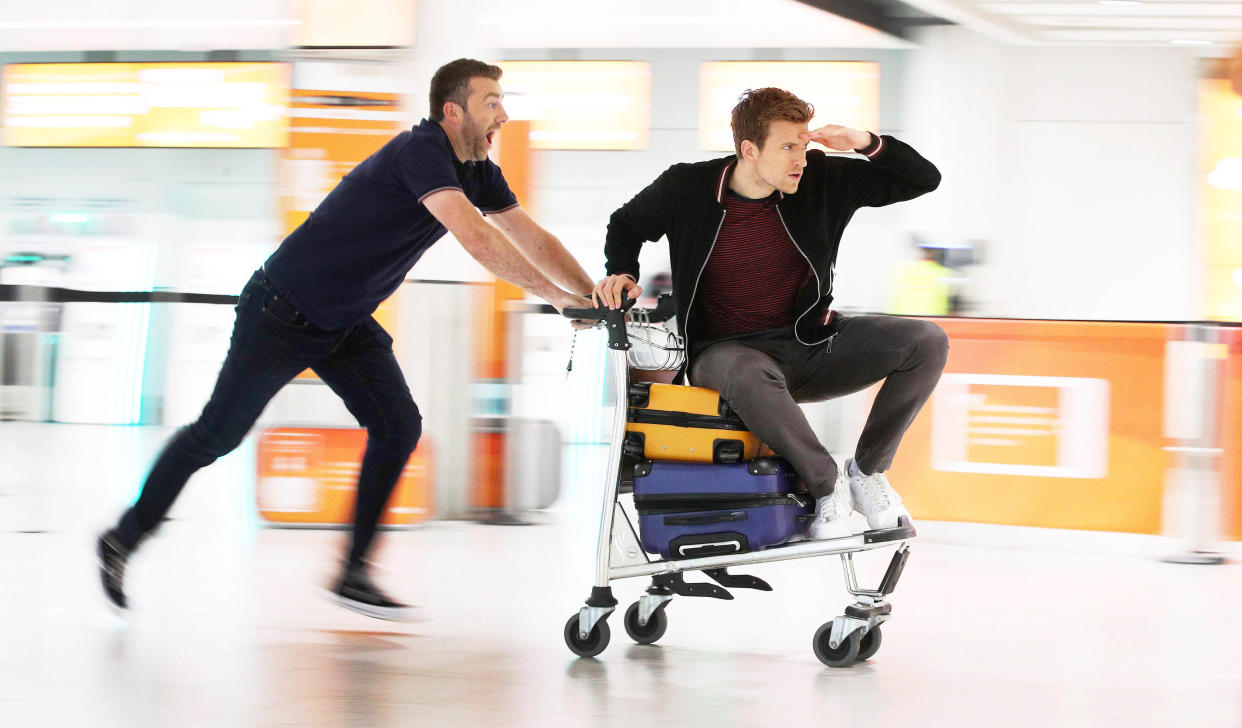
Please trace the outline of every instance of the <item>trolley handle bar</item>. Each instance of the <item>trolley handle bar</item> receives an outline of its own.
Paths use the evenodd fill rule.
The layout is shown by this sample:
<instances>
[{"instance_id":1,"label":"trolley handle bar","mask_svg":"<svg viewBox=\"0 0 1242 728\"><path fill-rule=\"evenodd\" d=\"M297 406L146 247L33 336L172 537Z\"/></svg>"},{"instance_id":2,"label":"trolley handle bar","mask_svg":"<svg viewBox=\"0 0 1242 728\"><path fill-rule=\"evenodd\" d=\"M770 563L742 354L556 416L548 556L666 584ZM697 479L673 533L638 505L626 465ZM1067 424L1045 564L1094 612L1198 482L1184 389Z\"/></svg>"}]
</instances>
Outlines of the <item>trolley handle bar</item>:
<instances>
[{"instance_id":1,"label":"trolley handle bar","mask_svg":"<svg viewBox=\"0 0 1242 728\"><path fill-rule=\"evenodd\" d=\"M626 311L634 305L634 299L623 298L621 308L614 310L601 306L593 308L564 308L561 315L571 319L587 322L603 322L609 337L609 348L616 350L627 350L631 348L626 331L625 320Z\"/></svg>"},{"instance_id":2,"label":"trolley handle bar","mask_svg":"<svg viewBox=\"0 0 1242 728\"><path fill-rule=\"evenodd\" d=\"M608 316L611 314L623 313L634 306L636 300L627 297L623 298L621 308L617 310L607 308L606 306L600 306L592 308L566 308L562 310L562 315L568 318L587 322L596 321L606 321Z\"/></svg>"}]
</instances>

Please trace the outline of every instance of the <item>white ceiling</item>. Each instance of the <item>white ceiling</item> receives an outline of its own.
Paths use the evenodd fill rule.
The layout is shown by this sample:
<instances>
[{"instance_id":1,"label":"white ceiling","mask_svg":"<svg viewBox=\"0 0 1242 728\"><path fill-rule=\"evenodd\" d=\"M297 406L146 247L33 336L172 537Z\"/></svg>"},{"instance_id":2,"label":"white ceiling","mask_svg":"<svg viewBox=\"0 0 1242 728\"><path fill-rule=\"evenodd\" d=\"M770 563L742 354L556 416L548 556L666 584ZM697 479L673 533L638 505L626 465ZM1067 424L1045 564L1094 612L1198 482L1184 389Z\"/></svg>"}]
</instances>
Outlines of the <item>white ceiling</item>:
<instances>
[{"instance_id":1,"label":"white ceiling","mask_svg":"<svg viewBox=\"0 0 1242 728\"><path fill-rule=\"evenodd\" d=\"M900 0L521 0L352 0L363 5L412 3L445 5L463 20L464 33L472 16L481 42L494 48L691 47L782 48L821 47L909 48L911 41L811 6L835 8L845 15L886 17L895 21L888 28L904 35L902 20L926 16L967 26L1007 44L1152 45L1188 44L1199 55L1226 56L1242 41L1242 0ZM0 51L107 49L208 49L277 48L286 45L297 25L294 0L215 0L208 4L163 0L60 0L35 4L24 0L0 0Z\"/></svg>"},{"instance_id":2,"label":"white ceiling","mask_svg":"<svg viewBox=\"0 0 1242 728\"><path fill-rule=\"evenodd\" d=\"M507 0L477 0L475 18L493 46L503 48L619 48L636 47L659 48L712 48L835 47L908 48L912 43L856 22L822 11L795 0L528 0L518 3Z\"/></svg>"},{"instance_id":3,"label":"white ceiling","mask_svg":"<svg viewBox=\"0 0 1242 728\"><path fill-rule=\"evenodd\" d=\"M939 17L972 27L1006 42L1087 45L1184 45L1204 48L1204 53L1226 55L1242 40L1242 0L902 0L905 4Z\"/></svg>"}]
</instances>

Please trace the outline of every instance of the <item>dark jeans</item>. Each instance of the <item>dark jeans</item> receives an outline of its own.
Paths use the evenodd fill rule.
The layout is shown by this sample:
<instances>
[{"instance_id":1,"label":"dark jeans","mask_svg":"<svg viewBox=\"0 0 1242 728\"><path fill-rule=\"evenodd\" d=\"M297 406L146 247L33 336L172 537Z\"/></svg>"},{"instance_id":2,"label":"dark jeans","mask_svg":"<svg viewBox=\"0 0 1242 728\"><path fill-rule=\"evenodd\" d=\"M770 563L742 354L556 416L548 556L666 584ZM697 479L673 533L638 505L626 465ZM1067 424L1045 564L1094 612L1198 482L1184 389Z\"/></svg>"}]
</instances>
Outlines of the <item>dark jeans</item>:
<instances>
[{"instance_id":1,"label":"dark jeans","mask_svg":"<svg viewBox=\"0 0 1242 728\"><path fill-rule=\"evenodd\" d=\"M155 461L136 503L123 515L117 530L118 540L130 549L161 522L191 475L237 447L275 393L308 366L343 400L349 411L369 433L358 479L352 541L347 559L350 566L361 563L371 544L379 517L421 433L421 417L392 351L392 339L373 318L359 325L332 331L318 329L281 297L259 269L241 292L229 349L212 394L197 421L179 430Z\"/></svg>"},{"instance_id":2,"label":"dark jeans","mask_svg":"<svg viewBox=\"0 0 1242 728\"><path fill-rule=\"evenodd\" d=\"M693 384L717 390L758 437L790 462L816 498L832 493L838 467L814 433L797 403L823 401L856 392L884 379L854 453L860 470L870 473L888 470L901 439L936 386L946 362L948 347L947 334L932 322L888 316L858 316L842 318L837 334L828 342L810 347L797 342L789 328L711 344L695 357L690 374Z\"/></svg>"}]
</instances>

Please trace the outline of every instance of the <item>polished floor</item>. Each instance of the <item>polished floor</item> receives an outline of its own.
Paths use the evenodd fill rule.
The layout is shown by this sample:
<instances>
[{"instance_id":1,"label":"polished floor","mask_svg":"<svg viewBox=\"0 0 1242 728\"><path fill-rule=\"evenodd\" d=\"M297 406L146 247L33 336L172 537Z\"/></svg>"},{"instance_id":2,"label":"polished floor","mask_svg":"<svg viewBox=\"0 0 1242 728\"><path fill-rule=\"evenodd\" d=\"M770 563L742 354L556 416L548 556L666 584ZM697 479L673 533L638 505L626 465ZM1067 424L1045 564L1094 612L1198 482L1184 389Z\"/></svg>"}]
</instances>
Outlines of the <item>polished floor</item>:
<instances>
[{"instance_id":1,"label":"polished floor","mask_svg":"<svg viewBox=\"0 0 1242 728\"><path fill-rule=\"evenodd\" d=\"M316 588L329 581L343 541L341 532L260 528L245 504L247 460L232 455L198 476L170 521L130 563L129 590L134 607L124 620L108 610L98 589L92 549L94 532L125 502L166 432L159 429L0 424L0 727L237 726L799 726L1242 726L1242 548L1222 544L1228 564L1190 567L1160 560L1184 547L1175 539L922 522L877 656L846 670L821 666L811 651L811 634L849 603L835 556L759 565L751 571L774 584L774 593L738 593L735 601L678 598L668 607L669 630L656 646L633 645L614 614L611 645L596 659L576 659L562 643L562 626L589 592L595 485L571 471L562 500L528 527L442 521L382 535L378 578L392 593L424 605L422 621L399 625L354 615L329 603ZM878 580L889 551L860 555L860 577ZM614 583L622 608L643 592L641 579Z\"/></svg>"}]
</instances>

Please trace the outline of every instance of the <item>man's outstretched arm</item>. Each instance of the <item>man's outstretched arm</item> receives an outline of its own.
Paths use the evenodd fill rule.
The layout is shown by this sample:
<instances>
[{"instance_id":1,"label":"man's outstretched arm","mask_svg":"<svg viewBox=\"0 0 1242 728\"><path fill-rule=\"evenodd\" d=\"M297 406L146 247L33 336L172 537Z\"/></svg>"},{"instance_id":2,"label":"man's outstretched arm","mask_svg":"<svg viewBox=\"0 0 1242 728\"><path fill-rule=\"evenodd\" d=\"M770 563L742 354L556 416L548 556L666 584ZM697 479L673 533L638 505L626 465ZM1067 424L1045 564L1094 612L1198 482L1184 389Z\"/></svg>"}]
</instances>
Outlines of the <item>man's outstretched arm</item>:
<instances>
[{"instance_id":1,"label":"man's outstretched arm","mask_svg":"<svg viewBox=\"0 0 1242 728\"><path fill-rule=\"evenodd\" d=\"M469 254L494 275L515 284L549 302L559 310L569 307L590 307L589 301L583 297L562 290L531 264L499 229L489 224L459 189L445 189L425 197L421 202L458 240ZM587 281L584 294L592 285Z\"/></svg>"},{"instance_id":2,"label":"man's outstretched arm","mask_svg":"<svg viewBox=\"0 0 1242 728\"><path fill-rule=\"evenodd\" d=\"M519 206L488 215L529 261L545 275L565 290L582 295L589 293L594 283L575 258L571 255L558 238L541 226Z\"/></svg>"}]
</instances>

